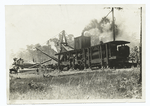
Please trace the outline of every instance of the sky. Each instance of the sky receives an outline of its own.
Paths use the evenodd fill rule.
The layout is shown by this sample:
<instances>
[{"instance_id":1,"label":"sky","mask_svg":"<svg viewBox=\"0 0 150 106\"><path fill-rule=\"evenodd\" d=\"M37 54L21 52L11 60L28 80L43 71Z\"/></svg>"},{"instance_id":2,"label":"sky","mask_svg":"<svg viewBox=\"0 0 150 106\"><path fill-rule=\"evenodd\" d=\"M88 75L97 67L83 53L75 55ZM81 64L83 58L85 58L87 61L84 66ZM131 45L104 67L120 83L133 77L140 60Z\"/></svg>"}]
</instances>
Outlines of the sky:
<instances>
[{"instance_id":1,"label":"sky","mask_svg":"<svg viewBox=\"0 0 150 106\"><path fill-rule=\"evenodd\" d=\"M6 45L7 51L13 51L15 54L21 48L26 48L26 45L36 44L38 43L42 44L51 38L58 37L59 32L63 30L65 30L67 34L73 34L76 38L76 36L80 36L85 26L89 24L91 20L95 19L100 20L105 16L108 14L111 9L104 9L104 7L108 7L111 5L12 5L8 5L6 6L5 7L5 27L6 41ZM116 5L124 8L120 11L115 9L114 13L115 17L115 23L119 25L118 27L120 27L123 31L121 39L126 40L134 40L131 38L139 39L140 35L140 12L139 5ZM111 19L111 14L107 17Z\"/></svg>"}]
</instances>

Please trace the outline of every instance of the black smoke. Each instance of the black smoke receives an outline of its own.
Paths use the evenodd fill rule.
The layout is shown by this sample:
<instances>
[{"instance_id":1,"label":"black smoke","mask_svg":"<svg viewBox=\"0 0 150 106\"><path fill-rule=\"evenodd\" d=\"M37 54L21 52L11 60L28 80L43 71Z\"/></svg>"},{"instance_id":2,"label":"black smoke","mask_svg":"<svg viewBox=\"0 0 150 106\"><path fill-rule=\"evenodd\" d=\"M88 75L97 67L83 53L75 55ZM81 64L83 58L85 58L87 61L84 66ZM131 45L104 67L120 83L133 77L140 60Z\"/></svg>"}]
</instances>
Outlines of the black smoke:
<instances>
[{"instance_id":1,"label":"black smoke","mask_svg":"<svg viewBox=\"0 0 150 106\"><path fill-rule=\"evenodd\" d=\"M99 36L101 36L104 32L106 35L107 31L108 33L113 32L113 28L112 21L108 18L104 17L99 21L96 19L91 20L91 21L83 30L82 34L84 34L85 31L88 31L92 29L98 29L98 30L100 34ZM117 37L119 32L119 29L117 24L114 24L115 30L115 37ZM113 36L114 35L109 36L112 38Z\"/></svg>"}]
</instances>

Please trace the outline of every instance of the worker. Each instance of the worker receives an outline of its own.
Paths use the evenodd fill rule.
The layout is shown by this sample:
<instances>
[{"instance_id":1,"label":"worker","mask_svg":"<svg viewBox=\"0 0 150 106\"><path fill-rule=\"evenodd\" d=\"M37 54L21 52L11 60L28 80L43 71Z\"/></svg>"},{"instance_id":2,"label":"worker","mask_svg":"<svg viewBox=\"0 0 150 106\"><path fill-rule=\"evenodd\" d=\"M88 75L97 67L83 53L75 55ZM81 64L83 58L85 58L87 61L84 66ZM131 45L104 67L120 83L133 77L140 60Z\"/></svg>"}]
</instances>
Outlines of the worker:
<instances>
[{"instance_id":1,"label":"worker","mask_svg":"<svg viewBox=\"0 0 150 106\"><path fill-rule=\"evenodd\" d=\"M37 75L39 75L39 69L37 67L36 73L37 71Z\"/></svg>"}]
</instances>

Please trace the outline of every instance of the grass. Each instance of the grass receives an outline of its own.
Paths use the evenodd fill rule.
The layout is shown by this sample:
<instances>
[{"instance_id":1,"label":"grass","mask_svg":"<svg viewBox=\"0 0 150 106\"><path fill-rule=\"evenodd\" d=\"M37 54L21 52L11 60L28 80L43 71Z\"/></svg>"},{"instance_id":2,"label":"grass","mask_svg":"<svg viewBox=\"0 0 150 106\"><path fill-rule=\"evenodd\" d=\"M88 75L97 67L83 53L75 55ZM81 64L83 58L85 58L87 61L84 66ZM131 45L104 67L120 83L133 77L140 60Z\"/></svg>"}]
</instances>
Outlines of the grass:
<instances>
[{"instance_id":1,"label":"grass","mask_svg":"<svg viewBox=\"0 0 150 106\"><path fill-rule=\"evenodd\" d=\"M116 70L106 69L103 71L101 71L93 73L86 73L79 75L75 76L55 77L50 77L46 78L42 76L42 73L38 75L34 72L30 73L20 73L20 75L13 76L13 77L10 81L10 100L40 100L61 99L133 99L133 98L137 99L141 99L142 97L142 85L138 83L140 70L137 68L133 68L135 69L126 69ZM17 79L17 76L21 77Z\"/></svg>"}]
</instances>

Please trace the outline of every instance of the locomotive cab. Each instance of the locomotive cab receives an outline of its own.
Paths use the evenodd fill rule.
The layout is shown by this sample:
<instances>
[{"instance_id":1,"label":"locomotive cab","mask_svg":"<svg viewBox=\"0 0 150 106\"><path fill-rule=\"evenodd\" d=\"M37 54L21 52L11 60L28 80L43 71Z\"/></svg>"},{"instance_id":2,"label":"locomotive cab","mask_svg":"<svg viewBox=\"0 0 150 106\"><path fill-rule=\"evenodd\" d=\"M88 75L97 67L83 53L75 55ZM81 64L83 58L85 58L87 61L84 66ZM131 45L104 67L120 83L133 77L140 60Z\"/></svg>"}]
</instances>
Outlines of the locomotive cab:
<instances>
[{"instance_id":1,"label":"locomotive cab","mask_svg":"<svg viewBox=\"0 0 150 106\"><path fill-rule=\"evenodd\" d=\"M119 46L118 49L118 53L119 51L118 55L122 57L128 57L129 55L129 46L128 46L124 44L124 45Z\"/></svg>"},{"instance_id":2,"label":"locomotive cab","mask_svg":"<svg viewBox=\"0 0 150 106\"><path fill-rule=\"evenodd\" d=\"M116 57L121 58L127 58L129 55L129 50L130 52L129 47L130 46L124 45L130 42L124 41L113 41L108 43L109 45L109 57L117 56L115 57L118 58Z\"/></svg>"},{"instance_id":3,"label":"locomotive cab","mask_svg":"<svg viewBox=\"0 0 150 106\"><path fill-rule=\"evenodd\" d=\"M131 42L123 41L112 41L106 44L110 45L109 46L109 52L108 50L109 58L109 62L108 63L110 67L122 67L126 65L127 63L130 50L129 46L125 45Z\"/></svg>"}]
</instances>

